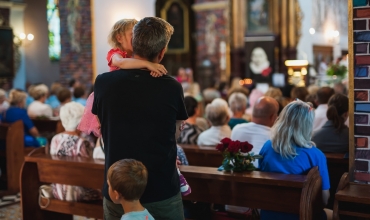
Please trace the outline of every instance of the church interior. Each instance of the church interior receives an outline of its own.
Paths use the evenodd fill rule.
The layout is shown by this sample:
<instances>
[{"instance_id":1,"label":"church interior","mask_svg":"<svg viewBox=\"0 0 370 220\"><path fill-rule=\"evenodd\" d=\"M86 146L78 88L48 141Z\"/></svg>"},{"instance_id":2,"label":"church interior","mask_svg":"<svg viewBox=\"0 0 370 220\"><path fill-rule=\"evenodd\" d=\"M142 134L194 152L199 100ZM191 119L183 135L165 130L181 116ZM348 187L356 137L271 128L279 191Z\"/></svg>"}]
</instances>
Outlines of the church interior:
<instances>
[{"instance_id":1,"label":"church interior","mask_svg":"<svg viewBox=\"0 0 370 220\"><path fill-rule=\"evenodd\" d=\"M177 148L176 165L180 178L182 199L183 219L202 219L223 220L248 219L370 219L370 0L364 0L97 0L0 0L0 219L116 219L106 217L105 195L101 192L108 170L106 158L110 152L109 144L105 143L105 123L97 112L99 90L94 81L112 71L146 69L162 78L168 77L182 87L181 97L189 119L183 120L171 150ZM174 29L158 63L150 59L143 61L141 55L135 54L135 33L140 31L140 26L147 17L156 17ZM157 219L162 218L142 201L144 208ZM186 195L181 177L185 179L185 186L191 188L191 193ZM127 61L127 66L116 65L118 59ZM147 166L151 185L153 168ZM274 160L268 151L268 146L278 159ZM128 95L117 94L117 102ZM118 111L101 107L98 111ZM125 29L116 30L119 24Z\"/></svg>"}]
</instances>

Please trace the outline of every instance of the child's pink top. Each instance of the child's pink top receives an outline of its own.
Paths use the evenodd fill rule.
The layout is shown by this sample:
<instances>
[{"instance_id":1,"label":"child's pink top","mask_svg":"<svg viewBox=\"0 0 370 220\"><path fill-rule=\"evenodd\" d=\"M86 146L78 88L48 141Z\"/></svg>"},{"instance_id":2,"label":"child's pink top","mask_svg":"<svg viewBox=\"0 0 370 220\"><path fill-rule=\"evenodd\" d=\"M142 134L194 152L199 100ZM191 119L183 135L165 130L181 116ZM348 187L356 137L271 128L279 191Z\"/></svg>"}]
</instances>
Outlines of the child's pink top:
<instances>
[{"instance_id":1,"label":"child's pink top","mask_svg":"<svg viewBox=\"0 0 370 220\"><path fill-rule=\"evenodd\" d=\"M86 104L84 111L84 113L78 126L77 129L84 133L89 134L93 133L96 137L101 137L100 124L98 120L96 115L95 115L91 112L94 99L94 93L91 93L88 98Z\"/></svg>"},{"instance_id":2,"label":"child's pink top","mask_svg":"<svg viewBox=\"0 0 370 220\"><path fill-rule=\"evenodd\" d=\"M96 137L101 137L100 124L98 120L96 115L95 115L91 112L94 99L94 93L91 93L88 98L86 104L86 105L82 119L77 128L79 130L87 134L93 133ZM121 69L117 67L112 65L112 58L114 54L118 54L122 56L123 58L127 58L127 52L123 51L119 49L111 49L107 54L106 58L108 62L109 70L112 71Z\"/></svg>"},{"instance_id":3,"label":"child's pink top","mask_svg":"<svg viewBox=\"0 0 370 220\"><path fill-rule=\"evenodd\" d=\"M106 58L108 62L109 70L110 71L118 70L121 68L112 65L112 58L114 54L118 54L122 56L123 58L127 58L127 52L123 51L119 50L121 49L115 48L117 49L111 49L108 53Z\"/></svg>"}]
</instances>

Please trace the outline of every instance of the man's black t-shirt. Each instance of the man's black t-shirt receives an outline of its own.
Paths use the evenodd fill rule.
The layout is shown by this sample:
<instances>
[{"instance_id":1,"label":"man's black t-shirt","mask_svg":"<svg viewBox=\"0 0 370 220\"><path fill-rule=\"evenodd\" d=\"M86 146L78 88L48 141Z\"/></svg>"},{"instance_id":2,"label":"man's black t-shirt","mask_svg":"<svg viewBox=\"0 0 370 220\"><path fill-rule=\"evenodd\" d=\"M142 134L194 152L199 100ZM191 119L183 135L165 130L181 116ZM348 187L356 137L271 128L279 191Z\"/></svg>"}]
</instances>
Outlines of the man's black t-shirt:
<instances>
[{"instance_id":1,"label":"man's black t-shirt","mask_svg":"<svg viewBox=\"0 0 370 220\"><path fill-rule=\"evenodd\" d=\"M107 171L112 164L121 159L125 159L129 158L139 160L145 165L148 170L148 181L146 189L140 201L143 203L149 203L164 200L176 195L179 191L179 178L176 168L176 162L177 150L175 137L176 129L176 120L187 120L187 115L183 100L184 99L182 87L176 80L169 76L164 76L157 78L150 76L149 71L141 70L118 70L99 75L96 80L94 88L94 103L92 109L92 113L98 116L101 124L101 131L104 139L105 155L105 179L103 191L103 195L110 200L106 178Z\"/></svg>"}]
</instances>

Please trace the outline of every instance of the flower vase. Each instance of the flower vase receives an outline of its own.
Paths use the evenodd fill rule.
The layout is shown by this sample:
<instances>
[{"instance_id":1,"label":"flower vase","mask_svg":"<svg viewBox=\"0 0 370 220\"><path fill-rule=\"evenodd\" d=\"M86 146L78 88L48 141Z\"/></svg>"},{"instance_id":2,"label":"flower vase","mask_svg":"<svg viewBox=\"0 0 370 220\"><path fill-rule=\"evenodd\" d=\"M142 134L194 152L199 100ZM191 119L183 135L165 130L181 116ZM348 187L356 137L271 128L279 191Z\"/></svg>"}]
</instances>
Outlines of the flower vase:
<instances>
[{"instance_id":1,"label":"flower vase","mask_svg":"<svg viewBox=\"0 0 370 220\"><path fill-rule=\"evenodd\" d=\"M224 138L219 145L217 145L216 149L223 153L223 157L222 166L218 169L233 173L235 172L252 171L256 169L252 162L256 159L260 159L261 157L260 155L256 155L252 152L250 152L254 146L247 142L233 141L228 138Z\"/></svg>"}]
</instances>

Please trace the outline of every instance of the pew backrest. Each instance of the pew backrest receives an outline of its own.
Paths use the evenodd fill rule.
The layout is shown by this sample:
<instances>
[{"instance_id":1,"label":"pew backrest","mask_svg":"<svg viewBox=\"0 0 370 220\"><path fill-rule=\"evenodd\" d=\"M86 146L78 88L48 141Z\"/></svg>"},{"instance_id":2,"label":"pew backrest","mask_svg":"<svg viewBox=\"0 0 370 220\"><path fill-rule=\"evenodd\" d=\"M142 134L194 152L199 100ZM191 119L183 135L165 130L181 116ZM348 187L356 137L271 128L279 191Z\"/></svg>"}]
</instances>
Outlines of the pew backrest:
<instances>
[{"instance_id":1,"label":"pew backrest","mask_svg":"<svg viewBox=\"0 0 370 220\"><path fill-rule=\"evenodd\" d=\"M213 167L217 167L221 166L223 158L221 152L217 151L214 146L203 146L195 145L179 144L180 147L182 147L185 153L189 163L189 165L198 166Z\"/></svg>"},{"instance_id":2,"label":"pew backrest","mask_svg":"<svg viewBox=\"0 0 370 220\"><path fill-rule=\"evenodd\" d=\"M47 136L48 139L50 139L56 134L60 133L64 131L64 128L60 120L50 119L44 119L32 118L32 121L35 127L38 129L39 133L45 135L43 136Z\"/></svg>"},{"instance_id":3,"label":"pew backrest","mask_svg":"<svg viewBox=\"0 0 370 220\"><path fill-rule=\"evenodd\" d=\"M23 122L20 120L10 124L0 123L0 140L5 143L5 152L3 156L7 157L6 158L6 170L7 188L7 192L11 193L15 193L19 192L20 174L21 168L24 161L24 131Z\"/></svg>"},{"instance_id":4,"label":"pew backrest","mask_svg":"<svg viewBox=\"0 0 370 220\"><path fill-rule=\"evenodd\" d=\"M255 171L251 172L235 173L221 172L212 167L180 166L180 170L188 182L192 189L192 193L182 199L187 200L232 205L283 212L298 214L301 220L316 219L320 214L323 207L322 202L321 178L318 171L317 167L311 169L307 175L295 175Z\"/></svg>"},{"instance_id":5,"label":"pew backrest","mask_svg":"<svg viewBox=\"0 0 370 220\"><path fill-rule=\"evenodd\" d=\"M334 196L337 191L338 185L343 174L349 171L349 158L343 153L325 153L325 155L327 159L327 163L330 181L330 195L331 195L329 199L328 206L326 206L330 209L333 209L333 207L335 196Z\"/></svg>"},{"instance_id":6,"label":"pew backrest","mask_svg":"<svg viewBox=\"0 0 370 220\"><path fill-rule=\"evenodd\" d=\"M46 154L44 150L40 149L36 149L25 157L25 162L22 169L21 176L21 190L22 212L24 220L33 219L65 219L72 220L74 215L84 216L99 219L103 218L102 200L98 201L86 203L80 202L70 202L51 199L45 207L41 208L38 201L39 195L39 187L44 184L57 183L78 186L95 189L101 189L104 181L104 161L90 158L58 156L53 156Z\"/></svg>"}]
</instances>

